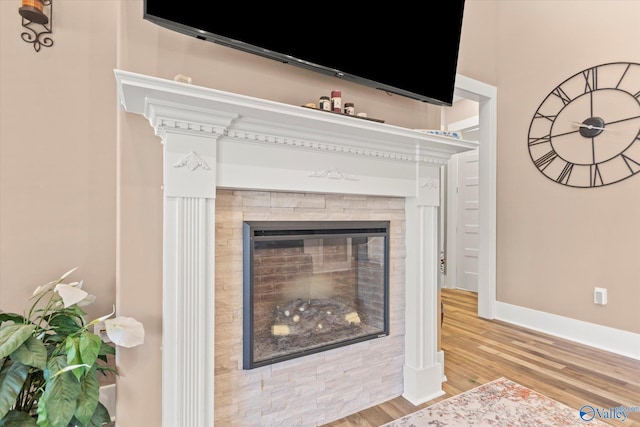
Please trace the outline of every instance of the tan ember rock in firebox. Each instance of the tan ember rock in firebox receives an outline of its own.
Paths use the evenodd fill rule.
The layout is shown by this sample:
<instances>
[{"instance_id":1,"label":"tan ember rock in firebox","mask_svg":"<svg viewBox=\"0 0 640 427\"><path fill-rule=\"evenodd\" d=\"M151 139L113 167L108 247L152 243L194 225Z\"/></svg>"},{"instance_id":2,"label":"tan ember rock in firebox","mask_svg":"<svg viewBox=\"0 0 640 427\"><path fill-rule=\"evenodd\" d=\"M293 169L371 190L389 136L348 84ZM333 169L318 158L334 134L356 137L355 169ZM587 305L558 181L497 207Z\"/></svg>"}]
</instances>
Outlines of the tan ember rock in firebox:
<instances>
[{"instance_id":1,"label":"tan ember rock in firebox","mask_svg":"<svg viewBox=\"0 0 640 427\"><path fill-rule=\"evenodd\" d=\"M361 320L359 315L353 308L334 300L328 299L302 299L298 298L278 307L272 329L272 336L305 335L322 333L322 334L338 330L343 330L360 324ZM289 316L293 312L300 313L293 316Z\"/></svg>"}]
</instances>

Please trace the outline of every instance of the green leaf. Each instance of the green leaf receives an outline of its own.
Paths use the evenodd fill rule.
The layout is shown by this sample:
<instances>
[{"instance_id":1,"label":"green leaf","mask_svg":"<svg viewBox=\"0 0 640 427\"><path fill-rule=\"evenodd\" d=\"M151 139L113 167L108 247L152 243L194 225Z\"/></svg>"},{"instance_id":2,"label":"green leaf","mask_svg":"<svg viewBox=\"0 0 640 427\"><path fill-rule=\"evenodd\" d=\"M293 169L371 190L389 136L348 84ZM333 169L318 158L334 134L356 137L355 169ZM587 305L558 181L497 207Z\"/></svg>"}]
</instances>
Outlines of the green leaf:
<instances>
[{"instance_id":1,"label":"green leaf","mask_svg":"<svg viewBox=\"0 0 640 427\"><path fill-rule=\"evenodd\" d=\"M46 367L47 355L47 351L45 346L41 341L31 335L21 346L12 353L11 358L19 361L25 365L31 366L42 370Z\"/></svg>"},{"instance_id":2,"label":"green leaf","mask_svg":"<svg viewBox=\"0 0 640 427\"><path fill-rule=\"evenodd\" d=\"M58 427L49 420L46 405L44 401L40 400L38 404L37 411L38 416L36 422L39 427Z\"/></svg>"},{"instance_id":3,"label":"green leaf","mask_svg":"<svg viewBox=\"0 0 640 427\"><path fill-rule=\"evenodd\" d=\"M71 307L69 307L52 314L47 320L50 326L55 329L60 330L65 330L75 332L83 326L78 323L78 316L81 316L82 311L79 312Z\"/></svg>"},{"instance_id":4,"label":"green leaf","mask_svg":"<svg viewBox=\"0 0 640 427\"><path fill-rule=\"evenodd\" d=\"M6 313L2 312L4 313L0 313L0 325L4 322L8 321L12 322L16 324L23 323L27 323L27 322L26 318L22 316L15 313Z\"/></svg>"},{"instance_id":5,"label":"green leaf","mask_svg":"<svg viewBox=\"0 0 640 427\"><path fill-rule=\"evenodd\" d=\"M42 427L66 427L71 419L75 411L78 398L81 391L81 387L76 377L70 371L59 373L62 370L67 367L65 356L57 356L50 360L45 371L45 377L47 380L44 393L38 403L38 425Z\"/></svg>"},{"instance_id":6,"label":"green leaf","mask_svg":"<svg viewBox=\"0 0 640 427\"><path fill-rule=\"evenodd\" d=\"M0 359L4 358L11 354L27 340L31 336L36 327L34 324L2 324L0 327Z\"/></svg>"},{"instance_id":7,"label":"green leaf","mask_svg":"<svg viewBox=\"0 0 640 427\"><path fill-rule=\"evenodd\" d=\"M81 321L83 327L86 322L84 318L86 314L86 313L79 305L75 304L72 306L67 308L66 311L70 314L71 314L75 316L81 320Z\"/></svg>"},{"instance_id":8,"label":"green leaf","mask_svg":"<svg viewBox=\"0 0 640 427\"><path fill-rule=\"evenodd\" d=\"M67 365L74 365L83 364L78 350L79 344L79 339L71 337L66 337L65 344ZM78 369L73 371L74 374L79 381L85 370Z\"/></svg>"},{"instance_id":9,"label":"green leaf","mask_svg":"<svg viewBox=\"0 0 640 427\"><path fill-rule=\"evenodd\" d=\"M50 328L54 329L59 335L67 336L78 332L81 328L76 319L75 314L67 314L67 310L56 313L47 319L49 324Z\"/></svg>"},{"instance_id":10,"label":"green leaf","mask_svg":"<svg viewBox=\"0 0 640 427\"><path fill-rule=\"evenodd\" d=\"M43 342L44 341L46 346L52 345L56 346L65 341L66 337L67 336L55 334L49 334L43 338Z\"/></svg>"},{"instance_id":11,"label":"green leaf","mask_svg":"<svg viewBox=\"0 0 640 427\"><path fill-rule=\"evenodd\" d=\"M85 427L101 427L111 422L110 414L105 406L99 401L98 404L89 423Z\"/></svg>"},{"instance_id":12,"label":"green leaf","mask_svg":"<svg viewBox=\"0 0 640 427\"><path fill-rule=\"evenodd\" d=\"M99 336L88 331L83 331L80 337L79 343L80 357L83 363L88 365L93 366L97 359L102 344L102 340Z\"/></svg>"},{"instance_id":13,"label":"green leaf","mask_svg":"<svg viewBox=\"0 0 640 427\"><path fill-rule=\"evenodd\" d=\"M110 373L116 376L118 375L117 369L107 366L96 365L97 370L101 375L105 376L109 375L106 373Z\"/></svg>"},{"instance_id":14,"label":"green leaf","mask_svg":"<svg viewBox=\"0 0 640 427\"><path fill-rule=\"evenodd\" d=\"M115 355L115 348L113 344L109 343L102 342L101 345L99 353L100 357L101 356ZM105 362L106 361L108 359L104 358Z\"/></svg>"},{"instance_id":15,"label":"green leaf","mask_svg":"<svg viewBox=\"0 0 640 427\"><path fill-rule=\"evenodd\" d=\"M29 368L18 361L6 360L0 371L0 420L6 415L16 402L16 399L25 382Z\"/></svg>"},{"instance_id":16,"label":"green leaf","mask_svg":"<svg viewBox=\"0 0 640 427\"><path fill-rule=\"evenodd\" d=\"M4 418L0 419L0 427L37 427L36 420L24 412L13 410L11 410Z\"/></svg>"},{"instance_id":17,"label":"green leaf","mask_svg":"<svg viewBox=\"0 0 640 427\"><path fill-rule=\"evenodd\" d=\"M92 417L98 404L99 396L99 384L96 377L95 369L94 369L84 376L83 381L81 381L81 391L77 402L77 406L74 415L81 423L82 425L86 425Z\"/></svg>"}]
</instances>

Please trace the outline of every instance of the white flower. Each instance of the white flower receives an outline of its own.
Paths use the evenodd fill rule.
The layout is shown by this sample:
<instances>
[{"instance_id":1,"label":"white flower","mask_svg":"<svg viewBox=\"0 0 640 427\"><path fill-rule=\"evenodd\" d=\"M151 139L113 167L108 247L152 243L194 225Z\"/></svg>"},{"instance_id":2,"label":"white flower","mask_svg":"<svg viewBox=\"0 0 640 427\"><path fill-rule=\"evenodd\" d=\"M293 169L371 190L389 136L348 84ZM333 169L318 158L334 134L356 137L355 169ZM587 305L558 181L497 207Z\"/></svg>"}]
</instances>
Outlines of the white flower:
<instances>
[{"instance_id":1,"label":"white flower","mask_svg":"<svg viewBox=\"0 0 640 427\"><path fill-rule=\"evenodd\" d=\"M85 298L89 297L88 293L80 289L76 286L60 283L54 288L54 291L58 293L62 299L64 303L64 307L66 308L85 300Z\"/></svg>"},{"instance_id":2,"label":"white flower","mask_svg":"<svg viewBox=\"0 0 640 427\"><path fill-rule=\"evenodd\" d=\"M77 303L78 306L86 306L91 304L96 301L96 296L94 295L88 294L85 298Z\"/></svg>"},{"instance_id":3,"label":"white flower","mask_svg":"<svg viewBox=\"0 0 640 427\"><path fill-rule=\"evenodd\" d=\"M49 290L52 286L61 282L79 267L75 267L64 274L58 279L50 282L44 285L39 286L33 291L32 297L36 297L45 292ZM71 285L78 285L81 289L82 285L82 281L81 283L76 282Z\"/></svg>"},{"instance_id":4,"label":"white flower","mask_svg":"<svg viewBox=\"0 0 640 427\"><path fill-rule=\"evenodd\" d=\"M103 322L114 314L115 314L115 306L113 306L113 308L112 312L108 314L93 320L93 321L90 322L90 325L94 325L100 322Z\"/></svg>"},{"instance_id":5,"label":"white flower","mask_svg":"<svg viewBox=\"0 0 640 427\"><path fill-rule=\"evenodd\" d=\"M72 282L67 285L75 287L82 290L83 280L82 280L78 282Z\"/></svg>"},{"instance_id":6,"label":"white flower","mask_svg":"<svg viewBox=\"0 0 640 427\"><path fill-rule=\"evenodd\" d=\"M77 270L78 267L76 267L63 274L59 280L61 281L63 280L76 270Z\"/></svg>"},{"instance_id":7,"label":"white flower","mask_svg":"<svg viewBox=\"0 0 640 427\"><path fill-rule=\"evenodd\" d=\"M52 281L48 283L47 284L38 286L34 291L32 295L32 297L36 297L45 292L52 286L58 282L56 281Z\"/></svg>"},{"instance_id":8,"label":"white flower","mask_svg":"<svg viewBox=\"0 0 640 427\"><path fill-rule=\"evenodd\" d=\"M145 330L142 324L133 318L127 317L115 317L117 318L104 320L107 335L112 342L119 346L130 348L142 344L144 341Z\"/></svg>"}]
</instances>

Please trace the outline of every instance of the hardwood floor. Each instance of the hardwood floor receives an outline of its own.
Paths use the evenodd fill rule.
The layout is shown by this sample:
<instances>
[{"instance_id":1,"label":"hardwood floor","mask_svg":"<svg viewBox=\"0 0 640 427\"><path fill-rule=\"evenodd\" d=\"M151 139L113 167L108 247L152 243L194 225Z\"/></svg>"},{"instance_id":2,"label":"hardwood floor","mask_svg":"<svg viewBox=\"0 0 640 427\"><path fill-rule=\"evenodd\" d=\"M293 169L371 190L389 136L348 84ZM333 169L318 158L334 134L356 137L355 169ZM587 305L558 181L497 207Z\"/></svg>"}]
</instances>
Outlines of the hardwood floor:
<instances>
[{"instance_id":1,"label":"hardwood floor","mask_svg":"<svg viewBox=\"0 0 640 427\"><path fill-rule=\"evenodd\" d=\"M440 343L445 353L445 373L448 379L443 385L444 395L417 407L400 397L325 425L324 427L376 427L437 402L503 376L576 409L576 413L584 405L607 409L617 407L640 408L640 361L611 353L499 321L477 318L477 294L463 290L443 289L442 296L445 312ZM624 422L613 420L601 420L615 426L640 427L640 412L630 413ZM589 422L575 424L588 426Z\"/></svg>"}]
</instances>

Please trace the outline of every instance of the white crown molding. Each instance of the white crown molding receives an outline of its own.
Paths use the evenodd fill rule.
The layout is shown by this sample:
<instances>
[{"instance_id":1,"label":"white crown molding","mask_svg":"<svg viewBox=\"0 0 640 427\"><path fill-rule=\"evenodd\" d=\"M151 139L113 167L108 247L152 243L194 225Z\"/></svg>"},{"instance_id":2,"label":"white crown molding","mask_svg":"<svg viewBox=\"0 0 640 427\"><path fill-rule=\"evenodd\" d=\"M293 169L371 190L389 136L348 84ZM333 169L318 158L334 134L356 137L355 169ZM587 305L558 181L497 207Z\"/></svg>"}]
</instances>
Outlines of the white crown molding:
<instances>
[{"instance_id":1,"label":"white crown molding","mask_svg":"<svg viewBox=\"0 0 640 427\"><path fill-rule=\"evenodd\" d=\"M458 140L355 117L332 114L307 108L270 101L124 71L115 70L119 99L123 110L147 117L159 136L168 129L184 133L198 132L218 135L240 140L356 155L396 161L406 161L437 165L443 165L454 154L476 148L477 142Z\"/></svg>"}]
</instances>

